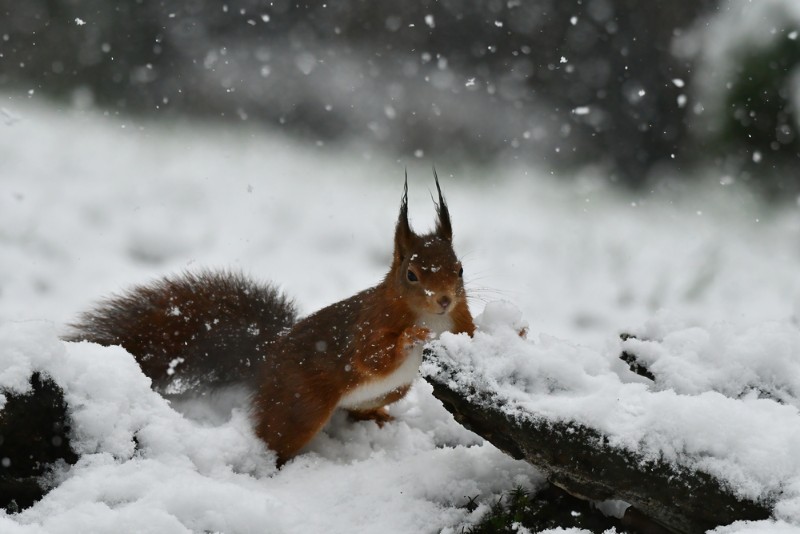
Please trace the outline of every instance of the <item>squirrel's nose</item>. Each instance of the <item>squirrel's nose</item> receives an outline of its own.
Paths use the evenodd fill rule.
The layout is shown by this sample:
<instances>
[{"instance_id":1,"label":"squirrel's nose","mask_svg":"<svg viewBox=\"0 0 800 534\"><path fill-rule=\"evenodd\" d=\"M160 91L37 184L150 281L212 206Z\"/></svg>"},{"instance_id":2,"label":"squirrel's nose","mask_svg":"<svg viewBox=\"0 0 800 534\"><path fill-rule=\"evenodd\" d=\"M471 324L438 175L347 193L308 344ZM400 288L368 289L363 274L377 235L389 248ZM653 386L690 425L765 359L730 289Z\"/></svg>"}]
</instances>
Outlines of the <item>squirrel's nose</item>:
<instances>
[{"instance_id":1,"label":"squirrel's nose","mask_svg":"<svg viewBox=\"0 0 800 534\"><path fill-rule=\"evenodd\" d=\"M447 310L447 309L450 305L452 303L452 299L448 296L444 295L446 296L442 296L437 299L437 303L440 305L443 310Z\"/></svg>"}]
</instances>

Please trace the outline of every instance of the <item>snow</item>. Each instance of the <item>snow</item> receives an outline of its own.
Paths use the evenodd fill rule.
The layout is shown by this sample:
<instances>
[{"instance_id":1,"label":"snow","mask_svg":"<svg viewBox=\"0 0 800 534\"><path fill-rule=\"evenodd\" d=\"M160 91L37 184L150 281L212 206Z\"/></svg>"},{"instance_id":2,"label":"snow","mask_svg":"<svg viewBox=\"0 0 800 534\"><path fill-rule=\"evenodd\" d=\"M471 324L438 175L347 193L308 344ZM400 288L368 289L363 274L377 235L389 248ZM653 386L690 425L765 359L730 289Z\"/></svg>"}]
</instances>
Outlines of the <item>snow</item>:
<instances>
[{"instance_id":1,"label":"snow","mask_svg":"<svg viewBox=\"0 0 800 534\"><path fill-rule=\"evenodd\" d=\"M45 321L10 322L0 327L2 383L7 391L25 392L25 373L43 370L63 388L75 429L73 445L82 458L74 468L59 468L53 478L60 484L39 503L15 516L0 515L0 531L29 532L204 532L321 532L418 532L434 527L438 529L463 521L468 514L458 506L464 496L498 493L515 485L535 488L541 479L530 467L508 458L459 427L435 404L425 383L418 384L413 394L396 409L401 422L381 430L374 423L352 424L338 417L307 453L277 472L273 456L254 435L245 412L239 408L227 422L212 425L184 417L153 391L132 356L119 347L101 347L93 344L60 342L53 325Z\"/></svg>"},{"instance_id":2,"label":"snow","mask_svg":"<svg viewBox=\"0 0 800 534\"><path fill-rule=\"evenodd\" d=\"M800 418L793 386L800 377L800 332L794 324L769 325L743 333L720 327L709 331L699 327L669 332L663 342L628 340L622 346L638 354L641 347L650 347L653 371L658 379L663 368L668 378L662 387L650 387L618 360L619 346L602 352L542 334L537 341L520 339L517 319L510 314L508 303L492 303L476 321L480 329L473 340L447 333L435 345L439 350L437 359L426 363L422 373L448 382L450 386L468 396L472 391L493 396L491 403L515 418L543 417L552 421L575 422L600 431L612 446L635 452L649 460L659 459L712 474L723 481L738 497L770 502L778 497L778 516L783 508L795 508L800 497L795 491L800 488ZM759 375L790 401L784 404L749 393L750 378ZM786 388L776 378L774 371L787 371ZM751 372L728 384L727 377L736 377L752 364ZM458 369L458 383L451 380L448 369ZM494 316L511 317L505 326ZM652 357L664 353L663 360ZM671 366L657 366L663 361Z\"/></svg>"},{"instance_id":3,"label":"snow","mask_svg":"<svg viewBox=\"0 0 800 534\"><path fill-rule=\"evenodd\" d=\"M738 329L727 323L715 324L707 328L672 326L672 331L665 331L665 325L678 325L678 320L658 317L633 332L641 339L627 339L621 347L631 351L657 377L656 384L658 390L671 389L681 394L697 395L706 391L717 391L728 397L737 398L749 395L766 396L800 409L800 332L793 321L764 323L756 327Z\"/></svg>"},{"instance_id":4,"label":"snow","mask_svg":"<svg viewBox=\"0 0 800 534\"><path fill-rule=\"evenodd\" d=\"M790 532L800 526L800 430L797 425L800 300L800 211L796 206L767 210L736 183L720 187L718 177L694 188L633 196L609 190L589 172L568 187L548 179L545 172L504 162L479 168L425 159L399 162L354 144L322 147L251 129L236 130L200 123L159 124L91 112L76 105L57 106L3 97L0 138L0 387L23 392L32 371L43 371L63 386L75 420L73 439L82 456L77 466L55 470L56 488L35 506L16 515L0 514L0 531L16 533L101 532L456 532L487 509L484 505L470 515L461 505L477 494L485 504L518 484L533 490L543 481L536 469L512 460L455 423L421 379L391 411L397 420L381 429L371 422L350 423L338 415L298 458L280 470L254 435L242 407L223 419L189 417L190 408L168 403L153 392L132 357L120 348L60 342L66 323L102 296L163 275L199 267L230 267L282 285L305 313L351 295L381 279L389 264L394 224L402 192L403 166L409 164L409 205L414 229L428 230L433 220L431 163L436 164L453 219L455 248L462 257L473 313L484 312L476 339L445 335L440 340L443 357L452 358L475 383L497 387L513 406L590 424L612 435L617 445L686 462L724 478L740 495L777 497L775 520L720 527L717 532ZM631 374L616 357L624 347L638 354L658 377L655 385ZM619 332L635 333L640 339L620 342Z\"/></svg>"}]
</instances>

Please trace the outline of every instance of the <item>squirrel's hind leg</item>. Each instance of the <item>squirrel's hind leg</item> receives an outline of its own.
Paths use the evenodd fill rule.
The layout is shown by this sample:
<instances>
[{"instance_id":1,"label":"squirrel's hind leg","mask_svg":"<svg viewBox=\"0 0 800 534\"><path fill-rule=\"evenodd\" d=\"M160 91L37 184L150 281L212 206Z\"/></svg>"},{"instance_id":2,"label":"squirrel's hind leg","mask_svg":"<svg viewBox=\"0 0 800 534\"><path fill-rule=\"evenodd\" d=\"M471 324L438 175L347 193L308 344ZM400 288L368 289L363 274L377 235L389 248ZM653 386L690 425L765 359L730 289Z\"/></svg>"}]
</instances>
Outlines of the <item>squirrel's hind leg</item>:
<instances>
[{"instance_id":1,"label":"squirrel's hind leg","mask_svg":"<svg viewBox=\"0 0 800 534\"><path fill-rule=\"evenodd\" d=\"M386 406L399 400L405 396L410 389L410 385L405 385L394 390L368 404L347 410L348 415L351 420L358 421L365 421L370 420L374 421L381 427L385 424L394 420L394 417L388 413Z\"/></svg>"},{"instance_id":2,"label":"squirrel's hind leg","mask_svg":"<svg viewBox=\"0 0 800 534\"><path fill-rule=\"evenodd\" d=\"M253 412L256 433L277 456L277 463L280 467L293 457L318 434L330 418L337 406L339 395L334 391L324 388L312 388L301 393L302 389L285 388L274 390L262 388L253 398Z\"/></svg>"},{"instance_id":3,"label":"squirrel's hind leg","mask_svg":"<svg viewBox=\"0 0 800 534\"><path fill-rule=\"evenodd\" d=\"M383 425L394 420L394 417L388 413L386 407L382 407L380 408L365 410L347 410L348 416L352 421L374 421L379 427L383 427Z\"/></svg>"}]
</instances>

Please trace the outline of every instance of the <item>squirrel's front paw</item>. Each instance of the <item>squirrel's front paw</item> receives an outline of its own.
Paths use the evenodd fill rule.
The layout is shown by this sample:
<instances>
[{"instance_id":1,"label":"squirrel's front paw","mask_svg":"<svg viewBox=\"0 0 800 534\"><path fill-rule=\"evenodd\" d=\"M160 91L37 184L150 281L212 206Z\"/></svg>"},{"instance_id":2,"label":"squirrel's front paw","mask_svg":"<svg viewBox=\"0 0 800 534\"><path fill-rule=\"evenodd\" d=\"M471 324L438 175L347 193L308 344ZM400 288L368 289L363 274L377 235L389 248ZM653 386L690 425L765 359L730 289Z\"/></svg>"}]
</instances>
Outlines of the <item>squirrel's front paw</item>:
<instances>
[{"instance_id":1,"label":"squirrel's front paw","mask_svg":"<svg viewBox=\"0 0 800 534\"><path fill-rule=\"evenodd\" d=\"M403 345L411 346L419 344L423 344L429 340L432 336L431 331L427 328L419 326L413 326L406 329L403 334L405 343Z\"/></svg>"}]
</instances>

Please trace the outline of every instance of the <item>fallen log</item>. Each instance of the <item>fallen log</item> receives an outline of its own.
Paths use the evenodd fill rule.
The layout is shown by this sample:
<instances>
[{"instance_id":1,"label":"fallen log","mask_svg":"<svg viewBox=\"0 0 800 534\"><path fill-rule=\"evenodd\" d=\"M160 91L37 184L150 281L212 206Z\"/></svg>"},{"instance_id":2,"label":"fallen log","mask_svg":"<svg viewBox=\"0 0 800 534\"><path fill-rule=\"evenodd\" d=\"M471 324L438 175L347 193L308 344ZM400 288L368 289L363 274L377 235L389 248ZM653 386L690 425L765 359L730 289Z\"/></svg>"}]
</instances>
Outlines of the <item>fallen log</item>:
<instances>
[{"instance_id":1,"label":"fallen log","mask_svg":"<svg viewBox=\"0 0 800 534\"><path fill-rule=\"evenodd\" d=\"M661 460L649 460L636 453L609 445L609 439L596 430L580 424L548 420L533 413L524 418L516 417L503 410L503 401L490 391L480 391L475 387L466 395L451 385L458 382L459 370L429 351L425 357L436 364L437 373L425 373L427 381L433 386L433 393L454 416L457 421L514 458L525 460L543 471L550 482L576 496L597 501L617 499L631 504L628 515L632 518L644 515L670 532L693 534L737 521L767 519L771 513L770 504L738 499L723 483L706 473L695 471Z\"/></svg>"}]
</instances>

